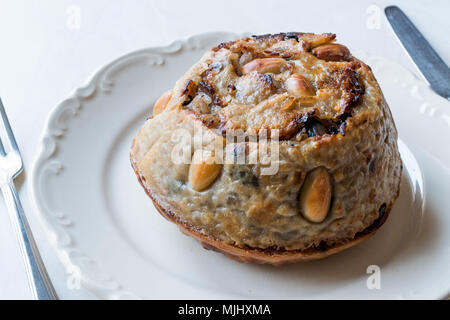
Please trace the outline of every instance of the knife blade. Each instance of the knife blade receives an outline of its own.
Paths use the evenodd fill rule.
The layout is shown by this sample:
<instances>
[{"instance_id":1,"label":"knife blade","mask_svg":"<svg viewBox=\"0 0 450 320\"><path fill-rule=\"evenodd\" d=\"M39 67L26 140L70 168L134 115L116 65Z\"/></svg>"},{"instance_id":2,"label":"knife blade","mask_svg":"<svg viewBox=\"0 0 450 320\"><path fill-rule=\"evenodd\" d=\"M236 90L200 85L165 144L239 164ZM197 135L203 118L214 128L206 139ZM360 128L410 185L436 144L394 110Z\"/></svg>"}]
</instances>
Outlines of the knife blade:
<instances>
[{"instance_id":1,"label":"knife blade","mask_svg":"<svg viewBox=\"0 0 450 320\"><path fill-rule=\"evenodd\" d=\"M446 99L450 99L450 69L432 47L420 32L404 13L401 9L396 6L389 6L385 8L385 14L393 29L403 46L414 62L423 76L434 91Z\"/></svg>"}]
</instances>

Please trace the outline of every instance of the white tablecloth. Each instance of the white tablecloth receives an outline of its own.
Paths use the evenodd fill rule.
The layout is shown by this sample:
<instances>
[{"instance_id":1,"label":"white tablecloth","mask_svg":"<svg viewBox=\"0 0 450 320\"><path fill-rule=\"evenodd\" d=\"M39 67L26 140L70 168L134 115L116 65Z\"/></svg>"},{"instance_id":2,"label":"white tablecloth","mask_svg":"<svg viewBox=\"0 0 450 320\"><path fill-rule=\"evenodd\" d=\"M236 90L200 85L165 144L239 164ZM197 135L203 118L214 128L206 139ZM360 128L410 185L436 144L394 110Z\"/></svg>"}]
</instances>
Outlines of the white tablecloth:
<instances>
[{"instance_id":1,"label":"white tablecloth","mask_svg":"<svg viewBox=\"0 0 450 320\"><path fill-rule=\"evenodd\" d=\"M81 1L73 0L1 0L0 5L0 94L8 114L24 159L24 172L17 181L23 204L40 250L52 280L61 299L96 298L85 289L73 290L67 288L65 271L47 240L45 231L37 218L29 199L29 170L49 111L73 90L83 84L102 65L117 57L140 48L167 44L177 39L198 33L213 31L251 32L257 34L287 31L332 32L337 34L338 41L349 45L351 49L358 49L396 61L417 74L417 70L401 47L385 18L383 8L391 3L400 6L422 32L446 63L450 64L450 44L447 33L450 28L448 16L450 5L449 0L433 1L339 1L233 0L219 1L207 0L201 1L85 0ZM30 296L22 261L3 201L0 196L0 299L26 299Z\"/></svg>"}]
</instances>

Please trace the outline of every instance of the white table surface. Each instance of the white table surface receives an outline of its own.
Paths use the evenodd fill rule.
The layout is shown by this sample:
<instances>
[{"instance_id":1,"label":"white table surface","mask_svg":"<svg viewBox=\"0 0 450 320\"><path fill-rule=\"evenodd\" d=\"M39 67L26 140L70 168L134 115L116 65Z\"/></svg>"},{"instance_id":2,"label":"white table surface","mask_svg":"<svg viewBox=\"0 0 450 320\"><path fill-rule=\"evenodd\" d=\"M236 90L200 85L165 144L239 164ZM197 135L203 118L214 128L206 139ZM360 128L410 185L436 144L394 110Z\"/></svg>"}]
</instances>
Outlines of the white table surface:
<instances>
[{"instance_id":1,"label":"white table surface","mask_svg":"<svg viewBox=\"0 0 450 320\"><path fill-rule=\"evenodd\" d=\"M287 31L330 32L336 33L338 41L348 45L353 49L358 49L396 61L417 74L417 70L399 44L385 18L383 8L388 5L395 4L402 8L448 65L450 61L450 43L447 33L450 28L448 16L450 1L386 1L382 0L366 1L311 1L253 0L199 1L85 0L81 1L73 0L1 0L0 5L0 93L22 152L25 169L16 182L26 212L41 253L59 297L63 299L96 299L91 293L84 289L70 289L66 286L67 274L47 240L45 232L29 199L29 172L46 119L51 109L87 80L99 67L117 57L140 48L167 44L177 39L208 31L218 31L251 32L257 34ZM0 299L29 299L30 295L22 261L3 201L0 196Z\"/></svg>"}]
</instances>

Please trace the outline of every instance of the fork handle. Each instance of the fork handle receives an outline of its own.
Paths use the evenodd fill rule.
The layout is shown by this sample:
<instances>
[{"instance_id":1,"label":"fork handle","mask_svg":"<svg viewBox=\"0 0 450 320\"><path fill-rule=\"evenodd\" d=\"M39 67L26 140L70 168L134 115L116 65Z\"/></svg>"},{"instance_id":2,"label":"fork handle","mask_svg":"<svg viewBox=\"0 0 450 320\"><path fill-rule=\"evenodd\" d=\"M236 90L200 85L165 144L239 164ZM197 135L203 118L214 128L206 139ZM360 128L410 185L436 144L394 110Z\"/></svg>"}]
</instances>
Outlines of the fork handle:
<instances>
[{"instance_id":1,"label":"fork handle","mask_svg":"<svg viewBox=\"0 0 450 320\"><path fill-rule=\"evenodd\" d=\"M33 237L14 184L11 179L10 181L0 186L7 206L11 221L14 226L24 260L28 278L32 293L33 299L44 300L56 300L58 298L49 278Z\"/></svg>"}]
</instances>

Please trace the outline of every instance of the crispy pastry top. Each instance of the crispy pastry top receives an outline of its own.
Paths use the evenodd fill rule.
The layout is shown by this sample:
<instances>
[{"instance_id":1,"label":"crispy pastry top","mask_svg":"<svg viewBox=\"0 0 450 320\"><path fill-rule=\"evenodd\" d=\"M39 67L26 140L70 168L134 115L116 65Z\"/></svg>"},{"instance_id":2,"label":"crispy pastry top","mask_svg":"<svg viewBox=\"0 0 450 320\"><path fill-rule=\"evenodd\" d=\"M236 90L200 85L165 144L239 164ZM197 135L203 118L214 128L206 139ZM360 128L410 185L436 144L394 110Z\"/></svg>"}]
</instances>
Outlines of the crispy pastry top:
<instances>
[{"instance_id":1,"label":"crispy pastry top","mask_svg":"<svg viewBox=\"0 0 450 320\"><path fill-rule=\"evenodd\" d=\"M353 57L345 46L334 43L336 35L328 33L319 35L308 33L279 33L281 34L255 36L221 44L211 49L203 57L176 86L169 108L181 108L190 112L206 126L223 134L228 130L242 129L245 133L257 133L262 129L278 129L280 139L301 141L308 137L326 134L346 133L347 119L356 113L355 108L366 94L370 95L373 90L379 92L379 88L368 66Z\"/></svg>"}]
</instances>

